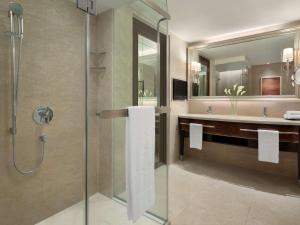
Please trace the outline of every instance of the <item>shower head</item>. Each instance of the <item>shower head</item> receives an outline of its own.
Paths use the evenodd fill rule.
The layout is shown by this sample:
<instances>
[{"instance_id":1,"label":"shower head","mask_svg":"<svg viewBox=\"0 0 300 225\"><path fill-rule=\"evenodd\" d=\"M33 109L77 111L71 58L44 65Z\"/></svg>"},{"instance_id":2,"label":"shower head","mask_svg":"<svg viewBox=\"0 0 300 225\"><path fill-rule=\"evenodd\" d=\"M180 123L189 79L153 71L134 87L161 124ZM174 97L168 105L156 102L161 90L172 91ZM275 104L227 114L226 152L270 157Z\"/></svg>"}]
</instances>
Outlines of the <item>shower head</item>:
<instances>
[{"instance_id":1,"label":"shower head","mask_svg":"<svg viewBox=\"0 0 300 225\"><path fill-rule=\"evenodd\" d=\"M23 16L23 7L21 6L22 5L16 2L10 2L9 5L9 12L10 12L14 15L20 18L24 17Z\"/></svg>"},{"instance_id":2,"label":"shower head","mask_svg":"<svg viewBox=\"0 0 300 225\"><path fill-rule=\"evenodd\" d=\"M21 39L23 39L24 29L23 11L23 7L19 3L15 2L10 2L9 5L9 9L8 11L11 22L11 30L10 35L12 36L16 36L20 38ZM16 17L18 22L18 31L16 32L15 33L14 24L14 17Z\"/></svg>"}]
</instances>

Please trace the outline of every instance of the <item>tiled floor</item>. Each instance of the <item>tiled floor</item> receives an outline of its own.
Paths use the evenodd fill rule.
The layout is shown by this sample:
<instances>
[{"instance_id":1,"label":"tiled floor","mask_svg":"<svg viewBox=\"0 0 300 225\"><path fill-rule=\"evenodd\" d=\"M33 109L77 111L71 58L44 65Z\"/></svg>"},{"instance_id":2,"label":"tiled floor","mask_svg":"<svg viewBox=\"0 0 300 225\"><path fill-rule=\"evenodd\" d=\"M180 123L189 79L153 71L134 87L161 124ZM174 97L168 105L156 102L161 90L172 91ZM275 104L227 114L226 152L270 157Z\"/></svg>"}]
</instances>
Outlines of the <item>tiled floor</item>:
<instances>
[{"instance_id":1,"label":"tiled floor","mask_svg":"<svg viewBox=\"0 0 300 225\"><path fill-rule=\"evenodd\" d=\"M296 225L300 224L300 189L296 180L276 176L268 175L250 170L233 167L210 162L186 158L184 161L170 166L169 192L169 209L172 225ZM100 194L96 194L91 198L90 205L91 225L128 225L132 224L127 220L126 209L124 206ZM83 203L79 203L41 222L36 225L83 225ZM148 218L143 217L135 225L155 225L160 224Z\"/></svg>"},{"instance_id":2,"label":"tiled floor","mask_svg":"<svg viewBox=\"0 0 300 225\"><path fill-rule=\"evenodd\" d=\"M300 189L296 180L269 175L238 168L191 159L185 159L185 161L170 166L170 180L169 184L170 192L170 218L173 225L295 225L300 224Z\"/></svg>"},{"instance_id":3,"label":"tiled floor","mask_svg":"<svg viewBox=\"0 0 300 225\"><path fill-rule=\"evenodd\" d=\"M126 207L125 207L119 203L100 194L96 194L91 197L90 204L90 225L131 225L132 223L127 220L127 216ZM66 209L55 215L35 225L80 225L84 224L83 221L83 203L81 202L71 207ZM157 225L160 224L146 217L141 217L143 218L139 219L135 225Z\"/></svg>"}]
</instances>

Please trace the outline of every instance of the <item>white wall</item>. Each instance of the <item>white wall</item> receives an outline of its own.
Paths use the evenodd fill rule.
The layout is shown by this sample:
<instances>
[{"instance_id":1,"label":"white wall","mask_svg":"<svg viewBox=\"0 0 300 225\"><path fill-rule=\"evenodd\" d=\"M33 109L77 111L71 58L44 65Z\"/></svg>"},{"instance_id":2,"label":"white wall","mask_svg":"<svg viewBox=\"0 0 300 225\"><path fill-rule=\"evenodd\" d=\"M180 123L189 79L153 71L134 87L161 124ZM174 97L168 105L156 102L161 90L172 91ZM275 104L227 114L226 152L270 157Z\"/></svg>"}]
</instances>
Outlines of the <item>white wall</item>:
<instances>
[{"instance_id":1,"label":"white wall","mask_svg":"<svg viewBox=\"0 0 300 225\"><path fill-rule=\"evenodd\" d=\"M188 79L187 78L186 73L186 53L187 43L171 33L170 38L170 78L171 76L170 83L171 81L170 88L170 105L171 109L170 118L170 158L169 156L170 163L175 162L179 157L179 145L178 122L178 114L184 113L188 113L188 101L173 101L173 96L172 89L173 91L172 82L173 78L184 80Z\"/></svg>"}]
</instances>

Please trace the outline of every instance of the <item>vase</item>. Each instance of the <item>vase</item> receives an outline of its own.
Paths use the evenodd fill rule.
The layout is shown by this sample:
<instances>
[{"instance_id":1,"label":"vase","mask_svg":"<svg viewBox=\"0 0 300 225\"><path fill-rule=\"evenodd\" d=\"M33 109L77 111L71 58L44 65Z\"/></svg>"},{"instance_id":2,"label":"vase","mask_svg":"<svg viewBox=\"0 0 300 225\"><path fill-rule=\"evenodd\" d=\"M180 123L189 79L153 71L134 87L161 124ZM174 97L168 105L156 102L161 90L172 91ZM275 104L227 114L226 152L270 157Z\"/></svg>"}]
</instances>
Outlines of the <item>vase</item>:
<instances>
[{"instance_id":1,"label":"vase","mask_svg":"<svg viewBox=\"0 0 300 225\"><path fill-rule=\"evenodd\" d=\"M231 114L232 116L236 116L237 114L237 99L232 99L231 102Z\"/></svg>"}]
</instances>

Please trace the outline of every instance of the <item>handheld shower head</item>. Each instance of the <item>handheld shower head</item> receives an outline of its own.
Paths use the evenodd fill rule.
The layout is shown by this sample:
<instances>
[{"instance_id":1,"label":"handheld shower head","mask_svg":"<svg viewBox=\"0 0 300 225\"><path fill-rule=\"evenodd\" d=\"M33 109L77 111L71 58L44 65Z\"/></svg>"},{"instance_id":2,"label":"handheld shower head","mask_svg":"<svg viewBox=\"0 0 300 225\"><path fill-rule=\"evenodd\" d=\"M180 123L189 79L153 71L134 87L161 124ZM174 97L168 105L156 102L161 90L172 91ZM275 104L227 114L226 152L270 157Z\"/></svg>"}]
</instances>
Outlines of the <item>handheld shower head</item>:
<instances>
[{"instance_id":1,"label":"handheld shower head","mask_svg":"<svg viewBox=\"0 0 300 225\"><path fill-rule=\"evenodd\" d=\"M15 35L19 37L21 39L23 39L24 30L23 13L23 8L19 3L15 2L10 2L9 5L9 11L8 9L9 16L11 19L11 35ZM18 25L18 31L16 34L14 31L15 29L13 28L14 24L14 17L18 18L17 19Z\"/></svg>"},{"instance_id":2,"label":"handheld shower head","mask_svg":"<svg viewBox=\"0 0 300 225\"><path fill-rule=\"evenodd\" d=\"M22 5L16 2L10 2L9 5L9 12L12 12L13 15L19 17L17 18L22 18L23 16L23 7L21 6Z\"/></svg>"}]
</instances>

